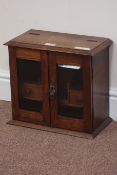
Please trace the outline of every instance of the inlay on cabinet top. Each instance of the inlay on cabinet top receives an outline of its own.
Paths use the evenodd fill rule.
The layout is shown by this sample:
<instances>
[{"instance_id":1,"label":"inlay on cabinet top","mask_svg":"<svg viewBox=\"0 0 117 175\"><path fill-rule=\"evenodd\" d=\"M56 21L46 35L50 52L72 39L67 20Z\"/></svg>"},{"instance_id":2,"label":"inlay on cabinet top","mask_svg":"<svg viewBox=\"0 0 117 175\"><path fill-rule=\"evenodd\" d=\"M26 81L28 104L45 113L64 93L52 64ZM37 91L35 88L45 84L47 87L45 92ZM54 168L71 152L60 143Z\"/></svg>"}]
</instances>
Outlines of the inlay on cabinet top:
<instances>
[{"instance_id":1,"label":"inlay on cabinet top","mask_svg":"<svg viewBox=\"0 0 117 175\"><path fill-rule=\"evenodd\" d=\"M91 36L79 35L63 33L54 32L38 30L32 30L32 29L28 31L6 43L7 44L5 45L22 47L26 48L39 49L44 50L55 51L60 52L81 54L92 55L92 56L96 54L101 50L107 47L112 44L112 40L106 38L100 37Z\"/></svg>"}]
</instances>

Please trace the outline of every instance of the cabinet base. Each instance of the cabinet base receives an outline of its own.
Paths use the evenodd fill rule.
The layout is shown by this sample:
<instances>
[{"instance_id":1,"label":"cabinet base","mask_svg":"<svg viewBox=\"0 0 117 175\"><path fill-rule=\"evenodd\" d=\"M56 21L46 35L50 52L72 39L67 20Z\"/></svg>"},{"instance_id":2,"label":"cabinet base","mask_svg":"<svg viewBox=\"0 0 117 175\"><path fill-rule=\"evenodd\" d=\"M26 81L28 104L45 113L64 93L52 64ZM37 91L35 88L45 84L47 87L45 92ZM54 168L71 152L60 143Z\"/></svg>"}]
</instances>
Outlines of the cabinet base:
<instances>
[{"instance_id":1,"label":"cabinet base","mask_svg":"<svg viewBox=\"0 0 117 175\"><path fill-rule=\"evenodd\" d=\"M34 124L20 121L16 120L11 120L8 122L6 123L8 124L18 126L29 128L36 129L38 130L50 132L60 134L72 136L77 137L89 139L91 139L97 136L101 130L105 128L112 120L109 116L95 131L90 134L82 132L73 131L57 128L49 127L47 126Z\"/></svg>"}]
</instances>

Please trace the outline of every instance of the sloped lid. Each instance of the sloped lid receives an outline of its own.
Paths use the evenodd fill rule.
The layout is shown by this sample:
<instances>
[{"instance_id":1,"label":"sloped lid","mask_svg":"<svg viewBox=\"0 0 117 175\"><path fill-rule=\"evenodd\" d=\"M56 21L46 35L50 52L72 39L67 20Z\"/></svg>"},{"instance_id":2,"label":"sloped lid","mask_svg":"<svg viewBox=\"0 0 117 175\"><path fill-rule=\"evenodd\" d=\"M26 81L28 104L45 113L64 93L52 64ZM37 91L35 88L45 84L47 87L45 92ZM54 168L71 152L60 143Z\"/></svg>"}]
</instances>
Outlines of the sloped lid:
<instances>
[{"instance_id":1,"label":"sloped lid","mask_svg":"<svg viewBox=\"0 0 117 175\"><path fill-rule=\"evenodd\" d=\"M106 47L111 45L112 43L113 42L109 39L101 37L88 36L71 34L62 33L45 31L37 30L30 30L11 40L4 45L22 47L29 48L46 50L62 52L81 54L91 55L95 55L98 52Z\"/></svg>"}]
</instances>

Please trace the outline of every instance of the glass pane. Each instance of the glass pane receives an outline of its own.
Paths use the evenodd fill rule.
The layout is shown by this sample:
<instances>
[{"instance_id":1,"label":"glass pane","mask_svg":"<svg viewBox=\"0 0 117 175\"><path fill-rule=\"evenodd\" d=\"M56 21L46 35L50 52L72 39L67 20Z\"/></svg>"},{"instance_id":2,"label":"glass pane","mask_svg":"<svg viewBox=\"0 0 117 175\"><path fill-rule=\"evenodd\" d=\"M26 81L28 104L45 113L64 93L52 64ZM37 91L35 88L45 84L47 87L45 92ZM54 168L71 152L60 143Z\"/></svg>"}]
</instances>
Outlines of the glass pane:
<instances>
[{"instance_id":1,"label":"glass pane","mask_svg":"<svg viewBox=\"0 0 117 175\"><path fill-rule=\"evenodd\" d=\"M29 60L17 59L18 78L19 92L19 104L21 109L23 109L33 111L41 112L42 110L42 92L41 69L41 62Z\"/></svg>"},{"instance_id":2,"label":"glass pane","mask_svg":"<svg viewBox=\"0 0 117 175\"><path fill-rule=\"evenodd\" d=\"M59 115L66 117L74 118L78 118L78 119L82 118L83 114L83 94L82 90L83 85L82 74L82 69L80 66L66 65L59 65L57 66L58 84L58 111Z\"/></svg>"}]
</instances>

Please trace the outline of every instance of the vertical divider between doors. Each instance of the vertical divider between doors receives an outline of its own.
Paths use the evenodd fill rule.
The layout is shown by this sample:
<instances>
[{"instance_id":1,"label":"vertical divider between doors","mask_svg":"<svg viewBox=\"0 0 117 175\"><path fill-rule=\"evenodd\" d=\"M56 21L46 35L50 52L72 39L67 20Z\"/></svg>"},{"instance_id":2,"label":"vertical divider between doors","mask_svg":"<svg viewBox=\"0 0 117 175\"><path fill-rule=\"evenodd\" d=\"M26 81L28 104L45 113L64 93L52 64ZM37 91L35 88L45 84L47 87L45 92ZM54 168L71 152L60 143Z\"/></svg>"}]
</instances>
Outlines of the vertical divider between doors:
<instances>
[{"instance_id":1,"label":"vertical divider between doors","mask_svg":"<svg viewBox=\"0 0 117 175\"><path fill-rule=\"evenodd\" d=\"M53 83L55 87L55 95L52 99L51 95L49 99L50 99L50 120L51 122L50 123L52 127L54 124L54 127L56 122L57 108L57 98L56 100L57 96L57 84L56 69L56 53L54 52L50 52L48 53L49 65L49 85L50 87L51 83Z\"/></svg>"},{"instance_id":2,"label":"vertical divider between doors","mask_svg":"<svg viewBox=\"0 0 117 175\"><path fill-rule=\"evenodd\" d=\"M48 66L48 91L49 97L48 95L49 107L49 113L50 123L50 127L51 125L51 106L50 93L50 80L51 82L50 73L50 59L49 54L50 56L49 52L47 52L47 56Z\"/></svg>"},{"instance_id":3,"label":"vertical divider between doors","mask_svg":"<svg viewBox=\"0 0 117 175\"><path fill-rule=\"evenodd\" d=\"M49 92L48 87L49 83L48 68L49 68L48 65L48 55L46 51L41 51L42 63L42 81L43 87L42 85L43 89L43 109L44 123L47 123L45 124L50 125L50 118L49 103Z\"/></svg>"}]
</instances>

